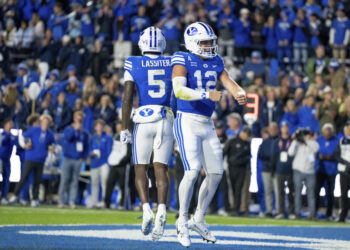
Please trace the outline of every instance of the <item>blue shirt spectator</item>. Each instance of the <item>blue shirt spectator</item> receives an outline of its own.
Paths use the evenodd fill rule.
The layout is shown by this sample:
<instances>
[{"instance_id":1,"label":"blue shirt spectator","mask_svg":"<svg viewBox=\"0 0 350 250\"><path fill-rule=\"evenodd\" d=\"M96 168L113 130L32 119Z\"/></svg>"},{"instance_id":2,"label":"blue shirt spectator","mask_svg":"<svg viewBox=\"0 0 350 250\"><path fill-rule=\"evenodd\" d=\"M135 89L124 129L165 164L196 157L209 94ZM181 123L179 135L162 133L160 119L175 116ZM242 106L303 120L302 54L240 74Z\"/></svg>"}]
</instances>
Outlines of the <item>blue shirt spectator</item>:
<instances>
[{"instance_id":1,"label":"blue shirt spectator","mask_svg":"<svg viewBox=\"0 0 350 250\"><path fill-rule=\"evenodd\" d=\"M143 30L151 25L150 19L146 16L145 17L146 10L145 6L140 6L138 10L138 15L133 17L131 20L131 32L132 30L131 37L131 41L134 43L138 43L139 38L140 34L142 31Z\"/></svg>"},{"instance_id":2,"label":"blue shirt spectator","mask_svg":"<svg viewBox=\"0 0 350 250\"><path fill-rule=\"evenodd\" d=\"M268 18L267 23L264 27L262 31L262 34L265 38L265 47L268 54L269 55L275 55L277 52L277 44L278 46L277 39L276 28L275 24L275 20L274 16L270 15Z\"/></svg>"},{"instance_id":3,"label":"blue shirt spectator","mask_svg":"<svg viewBox=\"0 0 350 250\"><path fill-rule=\"evenodd\" d=\"M55 141L53 133L48 129L46 129L46 130L39 126L35 126L30 128L30 129L23 133L23 137L26 139L30 139L31 144L31 148L27 150L26 149L25 156L26 161L31 161L40 163L44 163L48 153L48 147L53 144L55 143Z\"/></svg>"},{"instance_id":4,"label":"blue shirt spectator","mask_svg":"<svg viewBox=\"0 0 350 250\"><path fill-rule=\"evenodd\" d=\"M298 119L299 123L298 124L298 128L306 128L310 129L313 133L318 133L319 129L319 123L317 119L315 117L316 112L315 101L314 97L310 95L306 99L306 105L302 106L299 110L297 114L298 114Z\"/></svg>"},{"instance_id":5,"label":"blue shirt spectator","mask_svg":"<svg viewBox=\"0 0 350 250\"><path fill-rule=\"evenodd\" d=\"M304 6L303 7L303 8L306 12L307 17L309 18L311 14L315 13L316 14L320 17L322 16L321 9L319 5L314 2L316 1L312 0L307 0Z\"/></svg>"},{"instance_id":6,"label":"blue shirt spectator","mask_svg":"<svg viewBox=\"0 0 350 250\"><path fill-rule=\"evenodd\" d=\"M48 28L52 29L53 33L53 36L54 40L60 40L66 32L68 27L68 19L64 14L60 2L57 2L54 6L54 12L50 17L48 21L47 26Z\"/></svg>"},{"instance_id":7,"label":"blue shirt spectator","mask_svg":"<svg viewBox=\"0 0 350 250\"><path fill-rule=\"evenodd\" d=\"M240 18L235 21L234 26L234 30L235 46L240 47L249 47L251 44L250 36L251 28L251 23L249 19L248 20L249 15L249 11L246 9L241 9L240 14Z\"/></svg>"},{"instance_id":8,"label":"blue shirt spectator","mask_svg":"<svg viewBox=\"0 0 350 250\"><path fill-rule=\"evenodd\" d=\"M89 151L89 137L88 133L84 130L75 128L72 124L71 126L66 127L64 131L63 144L63 155L68 158L77 160L80 159L86 159L88 155ZM82 119L78 119L81 123L82 123Z\"/></svg>"},{"instance_id":9,"label":"blue shirt spectator","mask_svg":"<svg viewBox=\"0 0 350 250\"><path fill-rule=\"evenodd\" d=\"M350 23L349 19L345 16L344 10L340 9L337 12L337 18L333 20L332 27L330 31L329 45L347 45L349 41L350 29Z\"/></svg>"},{"instance_id":10,"label":"blue shirt spectator","mask_svg":"<svg viewBox=\"0 0 350 250\"><path fill-rule=\"evenodd\" d=\"M337 173L337 164L338 164L335 158L334 154L339 142L339 139L335 136L333 134L333 127L330 123L326 123L322 128L322 135L319 136L316 140L320 147L317 156L316 167L316 171L323 174L327 175L331 175L335 176ZM328 130L330 131L325 131Z\"/></svg>"}]
</instances>

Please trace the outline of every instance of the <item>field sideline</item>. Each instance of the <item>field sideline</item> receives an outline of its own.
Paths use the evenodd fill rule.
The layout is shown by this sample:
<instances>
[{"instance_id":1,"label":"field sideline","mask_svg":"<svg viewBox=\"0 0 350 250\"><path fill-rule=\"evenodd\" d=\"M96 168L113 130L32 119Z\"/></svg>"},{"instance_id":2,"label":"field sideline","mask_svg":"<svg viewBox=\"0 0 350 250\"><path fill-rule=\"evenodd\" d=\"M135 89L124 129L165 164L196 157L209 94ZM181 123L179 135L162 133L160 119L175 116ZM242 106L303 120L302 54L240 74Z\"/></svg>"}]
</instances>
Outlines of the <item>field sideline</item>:
<instances>
[{"instance_id":1,"label":"field sideline","mask_svg":"<svg viewBox=\"0 0 350 250\"><path fill-rule=\"evenodd\" d=\"M2 206L0 209L0 225L22 225L26 224L45 225L76 224L140 224L141 222L140 216L142 215L142 211L128 211L106 210L92 210L81 207L73 210L68 208L64 209L59 209L55 206L41 206L37 208L14 206ZM349 224L344 224L333 222L323 221L295 220L278 220L269 218L251 217L227 217L212 215L206 216L206 221L208 224L223 225L265 225L288 226L320 226L349 227ZM168 213L168 220L167 224L174 224L176 220L174 213Z\"/></svg>"}]
</instances>

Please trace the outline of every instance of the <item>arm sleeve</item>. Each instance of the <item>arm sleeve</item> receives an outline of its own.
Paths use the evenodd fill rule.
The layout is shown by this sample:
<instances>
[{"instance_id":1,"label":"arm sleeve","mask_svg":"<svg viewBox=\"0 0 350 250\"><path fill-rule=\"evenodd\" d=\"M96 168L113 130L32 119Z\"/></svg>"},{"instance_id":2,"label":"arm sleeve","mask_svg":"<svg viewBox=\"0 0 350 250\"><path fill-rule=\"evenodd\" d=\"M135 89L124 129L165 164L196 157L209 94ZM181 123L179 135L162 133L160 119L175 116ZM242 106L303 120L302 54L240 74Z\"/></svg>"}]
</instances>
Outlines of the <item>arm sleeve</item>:
<instances>
[{"instance_id":1,"label":"arm sleeve","mask_svg":"<svg viewBox=\"0 0 350 250\"><path fill-rule=\"evenodd\" d=\"M32 135L33 131L33 128L31 128L22 134L24 138L28 138Z\"/></svg>"},{"instance_id":2,"label":"arm sleeve","mask_svg":"<svg viewBox=\"0 0 350 250\"><path fill-rule=\"evenodd\" d=\"M68 127L64 130L64 139L68 141L70 141L74 140L75 132L74 130Z\"/></svg>"},{"instance_id":3,"label":"arm sleeve","mask_svg":"<svg viewBox=\"0 0 350 250\"><path fill-rule=\"evenodd\" d=\"M294 156L296 152L296 148L298 144L298 142L294 140L293 140L291 145L289 149L288 150L288 155L290 156Z\"/></svg>"},{"instance_id":4,"label":"arm sleeve","mask_svg":"<svg viewBox=\"0 0 350 250\"><path fill-rule=\"evenodd\" d=\"M186 87L187 80L186 77L176 77L172 79L174 93L176 97L176 98L188 101L193 101L205 99L209 99L209 92L202 91L198 91L188 87Z\"/></svg>"}]
</instances>

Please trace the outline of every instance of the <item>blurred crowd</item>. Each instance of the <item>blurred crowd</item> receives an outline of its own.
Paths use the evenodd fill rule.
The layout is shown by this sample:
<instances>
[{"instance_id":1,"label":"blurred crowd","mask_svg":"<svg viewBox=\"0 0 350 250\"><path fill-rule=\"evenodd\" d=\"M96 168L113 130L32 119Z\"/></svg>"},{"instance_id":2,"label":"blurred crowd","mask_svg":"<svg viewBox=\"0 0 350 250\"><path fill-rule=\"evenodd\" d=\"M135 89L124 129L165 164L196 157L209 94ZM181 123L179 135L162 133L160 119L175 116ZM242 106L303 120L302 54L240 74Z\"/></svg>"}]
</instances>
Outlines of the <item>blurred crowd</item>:
<instances>
[{"instance_id":1,"label":"blurred crowd","mask_svg":"<svg viewBox=\"0 0 350 250\"><path fill-rule=\"evenodd\" d=\"M120 130L121 102L123 91L123 63L129 55L140 55L137 43L140 32L151 24L161 28L167 40L166 54L170 55L179 50L183 50L183 29L192 22L201 21L210 24L218 35L219 53L223 57L230 76L242 85L248 92L259 95L259 116L250 125L251 131L244 131L246 110L235 103L234 98L228 94L218 103L213 117L223 144L227 167L219 197L223 197L224 209L218 208L223 214L230 211L237 215L246 213L251 199L248 192L250 172L248 146L252 137L265 138L259 151L261 187L266 197L257 197L266 216L284 216L284 185L288 182L289 214L299 217L304 203L300 197L303 181L307 187L309 217L315 219L318 206L327 205L327 216L332 218L334 179L341 172L342 194L349 189L348 164L341 153L348 148L347 122L350 118L350 77L347 58L350 35L350 2L346 0L297 0L241 0L237 1L215 0L130 0L90 0L0 0L0 120L4 129L0 154L3 175L2 190L3 205L7 203L8 178L10 174L8 145L15 145L23 168L21 180L15 188L13 201L28 201L28 186L32 186L33 207L38 205L39 183L44 183L49 194L59 192L58 206L69 204L72 208L86 196L84 192L91 194L87 206L109 206L115 183L119 183L121 193L129 192L134 205L137 195L132 183L133 169L129 167L130 149L119 150L118 135ZM174 161L170 164L175 170L172 176L176 187L176 177L181 171L179 156L174 151ZM91 188L82 187L81 173L91 170ZM326 186L328 201L318 200L319 188ZM24 137L8 136L10 128L21 129ZM37 152L34 143L44 143L47 147ZM58 167L60 175L46 174ZM116 161L109 162L108 158L114 151ZM235 152L237 145L248 150ZM342 198L341 205L347 207L347 199ZM37 91L38 95L33 102L31 94Z\"/></svg>"}]
</instances>

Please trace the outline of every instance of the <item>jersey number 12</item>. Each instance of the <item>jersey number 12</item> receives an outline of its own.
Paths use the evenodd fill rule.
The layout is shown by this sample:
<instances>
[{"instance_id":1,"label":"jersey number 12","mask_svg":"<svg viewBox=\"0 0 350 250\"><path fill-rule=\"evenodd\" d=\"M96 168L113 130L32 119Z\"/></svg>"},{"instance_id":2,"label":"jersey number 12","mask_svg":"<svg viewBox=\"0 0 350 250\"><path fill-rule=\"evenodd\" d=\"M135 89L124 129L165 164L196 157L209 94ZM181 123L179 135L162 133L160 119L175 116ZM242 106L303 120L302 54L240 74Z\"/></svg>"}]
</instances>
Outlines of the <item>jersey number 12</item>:
<instances>
[{"instance_id":1,"label":"jersey number 12","mask_svg":"<svg viewBox=\"0 0 350 250\"><path fill-rule=\"evenodd\" d=\"M205 85L206 86L203 86L202 75L202 71L200 70L196 70L194 74L194 75L197 80L197 86L196 90L201 91L206 91L208 92L212 90L213 89L212 87L216 88L217 76L217 72L215 71L206 71L204 75L207 79L208 78L211 76L213 76L215 80L208 80Z\"/></svg>"}]
</instances>

